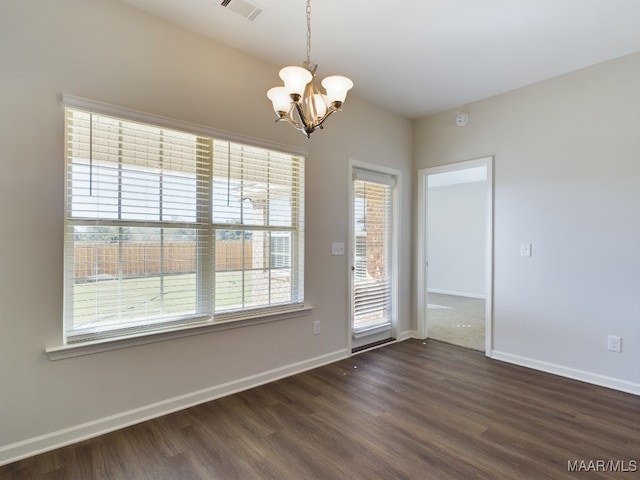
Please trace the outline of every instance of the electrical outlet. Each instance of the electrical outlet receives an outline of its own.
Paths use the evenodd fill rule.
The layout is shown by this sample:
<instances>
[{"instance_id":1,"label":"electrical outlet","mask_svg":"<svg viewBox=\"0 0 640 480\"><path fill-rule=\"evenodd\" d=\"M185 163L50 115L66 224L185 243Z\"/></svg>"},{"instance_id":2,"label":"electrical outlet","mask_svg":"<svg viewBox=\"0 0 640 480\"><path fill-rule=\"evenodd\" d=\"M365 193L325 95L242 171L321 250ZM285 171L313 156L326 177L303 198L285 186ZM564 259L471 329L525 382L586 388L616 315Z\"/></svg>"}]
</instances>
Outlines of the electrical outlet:
<instances>
[{"instance_id":1,"label":"electrical outlet","mask_svg":"<svg viewBox=\"0 0 640 480\"><path fill-rule=\"evenodd\" d=\"M313 334L315 335L319 335L320 333L320 322L321 321L317 320L313 322Z\"/></svg>"},{"instance_id":2,"label":"electrical outlet","mask_svg":"<svg viewBox=\"0 0 640 480\"><path fill-rule=\"evenodd\" d=\"M609 335L608 338L608 351L614 352L621 353L621 340L622 340L620 336Z\"/></svg>"}]
</instances>

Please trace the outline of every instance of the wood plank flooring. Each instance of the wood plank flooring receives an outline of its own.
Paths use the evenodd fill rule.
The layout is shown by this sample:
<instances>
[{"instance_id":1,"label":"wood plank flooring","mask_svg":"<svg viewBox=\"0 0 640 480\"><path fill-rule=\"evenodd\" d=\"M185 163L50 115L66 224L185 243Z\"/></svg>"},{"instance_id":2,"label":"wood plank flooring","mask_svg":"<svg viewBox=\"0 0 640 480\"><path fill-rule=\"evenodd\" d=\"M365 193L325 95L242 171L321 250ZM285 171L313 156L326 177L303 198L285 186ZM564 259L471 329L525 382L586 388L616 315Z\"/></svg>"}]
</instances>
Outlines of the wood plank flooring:
<instances>
[{"instance_id":1,"label":"wood plank flooring","mask_svg":"<svg viewBox=\"0 0 640 480\"><path fill-rule=\"evenodd\" d=\"M640 478L640 397L554 376L488 359L482 353L434 341L410 340L369 351L330 365L77 444L0 467L0 479L79 479L298 480L368 480L489 479Z\"/></svg>"}]
</instances>

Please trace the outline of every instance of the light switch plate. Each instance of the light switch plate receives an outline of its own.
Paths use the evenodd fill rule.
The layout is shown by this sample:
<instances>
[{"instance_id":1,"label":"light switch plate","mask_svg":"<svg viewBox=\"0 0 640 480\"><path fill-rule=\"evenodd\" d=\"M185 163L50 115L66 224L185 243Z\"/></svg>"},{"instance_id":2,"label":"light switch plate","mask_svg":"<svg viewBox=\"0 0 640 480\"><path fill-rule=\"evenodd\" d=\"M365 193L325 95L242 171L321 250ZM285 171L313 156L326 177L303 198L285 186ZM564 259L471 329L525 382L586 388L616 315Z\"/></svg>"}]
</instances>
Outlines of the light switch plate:
<instances>
[{"instance_id":1,"label":"light switch plate","mask_svg":"<svg viewBox=\"0 0 640 480\"><path fill-rule=\"evenodd\" d=\"M345 249L344 242L333 242L332 245L332 255L335 256L344 255L345 253Z\"/></svg>"},{"instance_id":2,"label":"light switch plate","mask_svg":"<svg viewBox=\"0 0 640 480\"><path fill-rule=\"evenodd\" d=\"M532 253L532 244L530 243L522 243L520 246L520 255L524 257L531 257Z\"/></svg>"}]
</instances>

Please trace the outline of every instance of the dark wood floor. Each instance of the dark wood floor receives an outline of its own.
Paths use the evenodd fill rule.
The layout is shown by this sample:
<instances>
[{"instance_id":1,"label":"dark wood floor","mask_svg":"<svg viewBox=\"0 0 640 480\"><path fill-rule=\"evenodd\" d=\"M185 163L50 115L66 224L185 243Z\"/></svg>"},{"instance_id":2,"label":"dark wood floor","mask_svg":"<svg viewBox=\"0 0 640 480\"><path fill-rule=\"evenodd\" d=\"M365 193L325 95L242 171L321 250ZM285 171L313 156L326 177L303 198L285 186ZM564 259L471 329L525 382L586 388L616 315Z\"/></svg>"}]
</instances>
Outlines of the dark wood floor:
<instances>
[{"instance_id":1,"label":"dark wood floor","mask_svg":"<svg viewBox=\"0 0 640 480\"><path fill-rule=\"evenodd\" d=\"M390 345L321 368L48 453L1 467L1 480L20 479L119 479L314 480L487 479L640 478L640 397L566 379L487 359L482 353L433 341L410 340ZM602 472L603 468L620 470L616 473ZM583 471L570 472L569 465Z\"/></svg>"}]
</instances>

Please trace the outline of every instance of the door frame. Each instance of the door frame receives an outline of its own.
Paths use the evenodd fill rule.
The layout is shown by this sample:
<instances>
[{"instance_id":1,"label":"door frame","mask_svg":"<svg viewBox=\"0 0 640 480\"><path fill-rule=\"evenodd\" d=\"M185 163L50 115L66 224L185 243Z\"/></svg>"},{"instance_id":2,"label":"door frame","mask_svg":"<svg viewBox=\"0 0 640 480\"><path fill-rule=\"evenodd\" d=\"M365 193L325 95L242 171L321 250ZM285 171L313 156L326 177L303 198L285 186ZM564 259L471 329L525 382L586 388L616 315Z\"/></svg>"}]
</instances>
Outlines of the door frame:
<instances>
[{"instance_id":1,"label":"door frame","mask_svg":"<svg viewBox=\"0 0 640 480\"><path fill-rule=\"evenodd\" d=\"M391 309L392 323L390 333L391 338L398 338L398 316L399 312L398 301L399 255L400 209L400 202L402 187L401 171L396 169L362 161L349 159L348 178L349 183L348 192L348 244L347 253L349 282L348 303L349 310L347 330L348 350L353 353L353 349L361 345L354 345L353 324L354 278L354 258L355 254L354 243L355 243L353 225L355 216L354 207L354 196L353 181L354 171L358 169L393 176L395 180L395 185L392 189L391 256ZM383 340L387 335L384 331L379 333L375 331L369 336L372 343Z\"/></svg>"},{"instance_id":2,"label":"door frame","mask_svg":"<svg viewBox=\"0 0 640 480\"><path fill-rule=\"evenodd\" d=\"M487 194L486 215L485 288L485 355L491 357L493 346L493 254L493 221L494 199L494 156L487 156L471 160L418 169L418 207L417 216L418 236L416 258L417 258L416 307L418 335L422 340L428 338L427 319L428 266L427 261L427 222L428 180L429 175L482 166L486 166L487 174Z\"/></svg>"}]
</instances>

